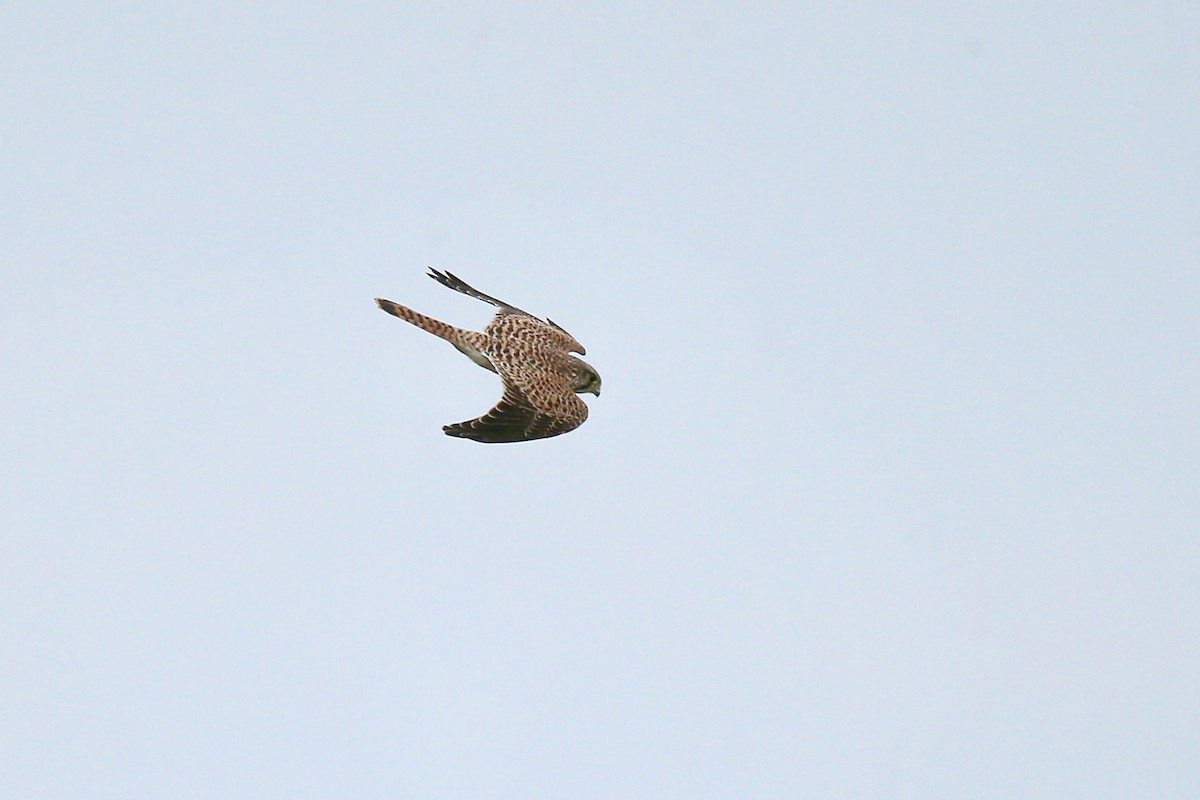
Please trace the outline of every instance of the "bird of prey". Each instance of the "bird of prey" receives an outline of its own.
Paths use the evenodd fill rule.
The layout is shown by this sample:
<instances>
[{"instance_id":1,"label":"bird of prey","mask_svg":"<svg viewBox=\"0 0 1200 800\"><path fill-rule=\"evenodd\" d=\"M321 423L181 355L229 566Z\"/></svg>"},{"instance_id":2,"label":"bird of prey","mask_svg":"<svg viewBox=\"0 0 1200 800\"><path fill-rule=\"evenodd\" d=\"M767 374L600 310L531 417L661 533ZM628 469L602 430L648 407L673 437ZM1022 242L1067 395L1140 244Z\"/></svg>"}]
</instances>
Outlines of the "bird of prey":
<instances>
[{"instance_id":1,"label":"bird of prey","mask_svg":"<svg viewBox=\"0 0 1200 800\"><path fill-rule=\"evenodd\" d=\"M428 276L449 288L495 306L499 310L482 333L454 327L382 298L375 299L381 309L448 341L478 365L499 374L503 387L502 399L490 410L478 418L442 427L447 435L487 443L517 442L556 436L575 429L587 419L589 409L576 393L600 395L601 379L597 371L573 353L586 354L584 347L569 333L549 319L543 320L509 304L478 291L452 274L431 269Z\"/></svg>"}]
</instances>

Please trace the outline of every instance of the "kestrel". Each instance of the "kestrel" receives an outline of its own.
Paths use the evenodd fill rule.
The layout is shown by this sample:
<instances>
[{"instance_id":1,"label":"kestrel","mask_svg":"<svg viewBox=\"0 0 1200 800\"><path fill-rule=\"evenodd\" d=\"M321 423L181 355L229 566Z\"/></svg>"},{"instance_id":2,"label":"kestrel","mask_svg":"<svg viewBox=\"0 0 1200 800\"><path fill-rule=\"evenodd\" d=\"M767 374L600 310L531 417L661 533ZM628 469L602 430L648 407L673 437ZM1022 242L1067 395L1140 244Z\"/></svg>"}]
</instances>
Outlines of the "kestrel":
<instances>
[{"instance_id":1,"label":"kestrel","mask_svg":"<svg viewBox=\"0 0 1200 800\"><path fill-rule=\"evenodd\" d=\"M431 269L428 276L447 287L497 307L498 312L482 333L458 328L431 318L385 299L375 298L381 309L448 341L477 364L500 375L503 386L503 396L491 410L478 418L442 427L447 435L488 443L517 442L555 436L575 429L587 419L589 407L575 394L589 392L600 396L601 378L592 367L571 353L587 354L584 347L569 333L549 319L543 320L511 305L479 292L452 274Z\"/></svg>"}]
</instances>

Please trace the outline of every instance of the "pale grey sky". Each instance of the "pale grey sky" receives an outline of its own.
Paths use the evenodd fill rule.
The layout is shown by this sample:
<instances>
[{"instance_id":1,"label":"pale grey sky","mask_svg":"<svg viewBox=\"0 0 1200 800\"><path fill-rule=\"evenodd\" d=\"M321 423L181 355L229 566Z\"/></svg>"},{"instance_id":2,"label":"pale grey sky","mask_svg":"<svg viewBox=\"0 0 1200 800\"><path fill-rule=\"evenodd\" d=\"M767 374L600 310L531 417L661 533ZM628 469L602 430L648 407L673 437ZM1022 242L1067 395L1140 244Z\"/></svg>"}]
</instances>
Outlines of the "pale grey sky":
<instances>
[{"instance_id":1,"label":"pale grey sky","mask_svg":"<svg viewBox=\"0 0 1200 800\"><path fill-rule=\"evenodd\" d=\"M1200 19L1190 3L652 4L215 4L9 3L0 25L4 314L0 315L3 557L0 561L0 781L14 798L961 798L1200 797L1200 162ZM606 383L583 428L550 441L491 447L444 437L440 426L479 414L499 397L498 382L447 345L375 309L378 294L467 328L484 326L490 309L422 277L429 264L565 326L583 342Z\"/></svg>"}]
</instances>

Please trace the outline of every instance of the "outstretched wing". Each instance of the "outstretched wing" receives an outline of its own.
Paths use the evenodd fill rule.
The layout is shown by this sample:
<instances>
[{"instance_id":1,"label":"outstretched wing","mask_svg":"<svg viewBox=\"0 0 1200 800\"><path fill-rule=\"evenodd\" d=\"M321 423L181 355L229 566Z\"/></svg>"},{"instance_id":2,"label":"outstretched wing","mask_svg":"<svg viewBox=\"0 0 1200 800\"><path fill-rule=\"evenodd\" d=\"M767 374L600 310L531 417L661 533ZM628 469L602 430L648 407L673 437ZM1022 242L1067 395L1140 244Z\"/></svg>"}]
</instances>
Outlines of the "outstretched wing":
<instances>
[{"instance_id":1,"label":"outstretched wing","mask_svg":"<svg viewBox=\"0 0 1200 800\"><path fill-rule=\"evenodd\" d=\"M475 419L445 426L443 430L447 435L487 443L509 443L556 436L574 429L587 420L588 406L574 394L564 380L547 398L539 398L542 408L536 407L527 394L506 378L504 382L504 393L500 401L484 415Z\"/></svg>"},{"instance_id":2,"label":"outstretched wing","mask_svg":"<svg viewBox=\"0 0 1200 800\"><path fill-rule=\"evenodd\" d=\"M585 349L570 333L551 320L543 320L525 311L498 299L483 293L467 284L452 273L439 271L430 267L428 275L444 286L497 307L498 311L498 318L510 315L521 317L534 321L544 328L548 338L557 346L568 352L576 352L582 355L586 355Z\"/></svg>"},{"instance_id":3,"label":"outstretched wing","mask_svg":"<svg viewBox=\"0 0 1200 800\"><path fill-rule=\"evenodd\" d=\"M444 286L497 307L501 312L529 316L533 315L507 303L485 294L475 289L456 276L448 272L441 272L430 267L428 275Z\"/></svg>"}]
</instances>

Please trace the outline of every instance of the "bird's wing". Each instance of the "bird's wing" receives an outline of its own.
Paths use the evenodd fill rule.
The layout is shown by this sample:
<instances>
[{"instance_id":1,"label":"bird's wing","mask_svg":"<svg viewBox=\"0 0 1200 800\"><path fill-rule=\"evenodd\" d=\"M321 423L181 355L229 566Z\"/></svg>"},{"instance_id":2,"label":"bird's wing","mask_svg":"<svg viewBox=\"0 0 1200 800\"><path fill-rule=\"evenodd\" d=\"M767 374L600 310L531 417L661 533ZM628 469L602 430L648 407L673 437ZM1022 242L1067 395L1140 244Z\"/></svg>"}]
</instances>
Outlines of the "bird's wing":
<instances>
[{"instance_id":1,"label":"bird's wing","mask_svg":"<svg viewBox=\"0 0 1200 800\"><path fill-rule=\"evenodd\" d=\"M495 306L498 310L497 320L510 315L527 319L542 329L543 337L555 347L560 348L565 352L575 352L586 356L586 350L572 335L556 323L549 319L543 320L525 311L503 301L483 293L467 284L466 282L449 272L443 272L430 268L429 276L446 287Z\"/></svg>"},{"instance_id":2,"label":"bird's wing","mask_svg":"<svg viewBox=\"0 0 1200 800\"><path fill-rule=\"evenodd\" d=\"M456 276L448 272L442 272L429 267L429 276L444 286L497 307L501 313L516 314L528 316L534 316L514 306L478 291Z\"/></svg>"},{"instance_id":3,"label":"bird's wing","mask_svg":"<svg viewBox=\"0 0 1200 800\"><path fill-rule=\"evenodd\" d=\"M549 373L542 373L524 389L510 376L501 373L504 380L504 392L500 401L485 414L475 419L445 426L443 430L447 435L488 443L505 443L552 437L573 430L587 419L589 407L572 391L565 378Z\"/></svg>"}]
</instances>

